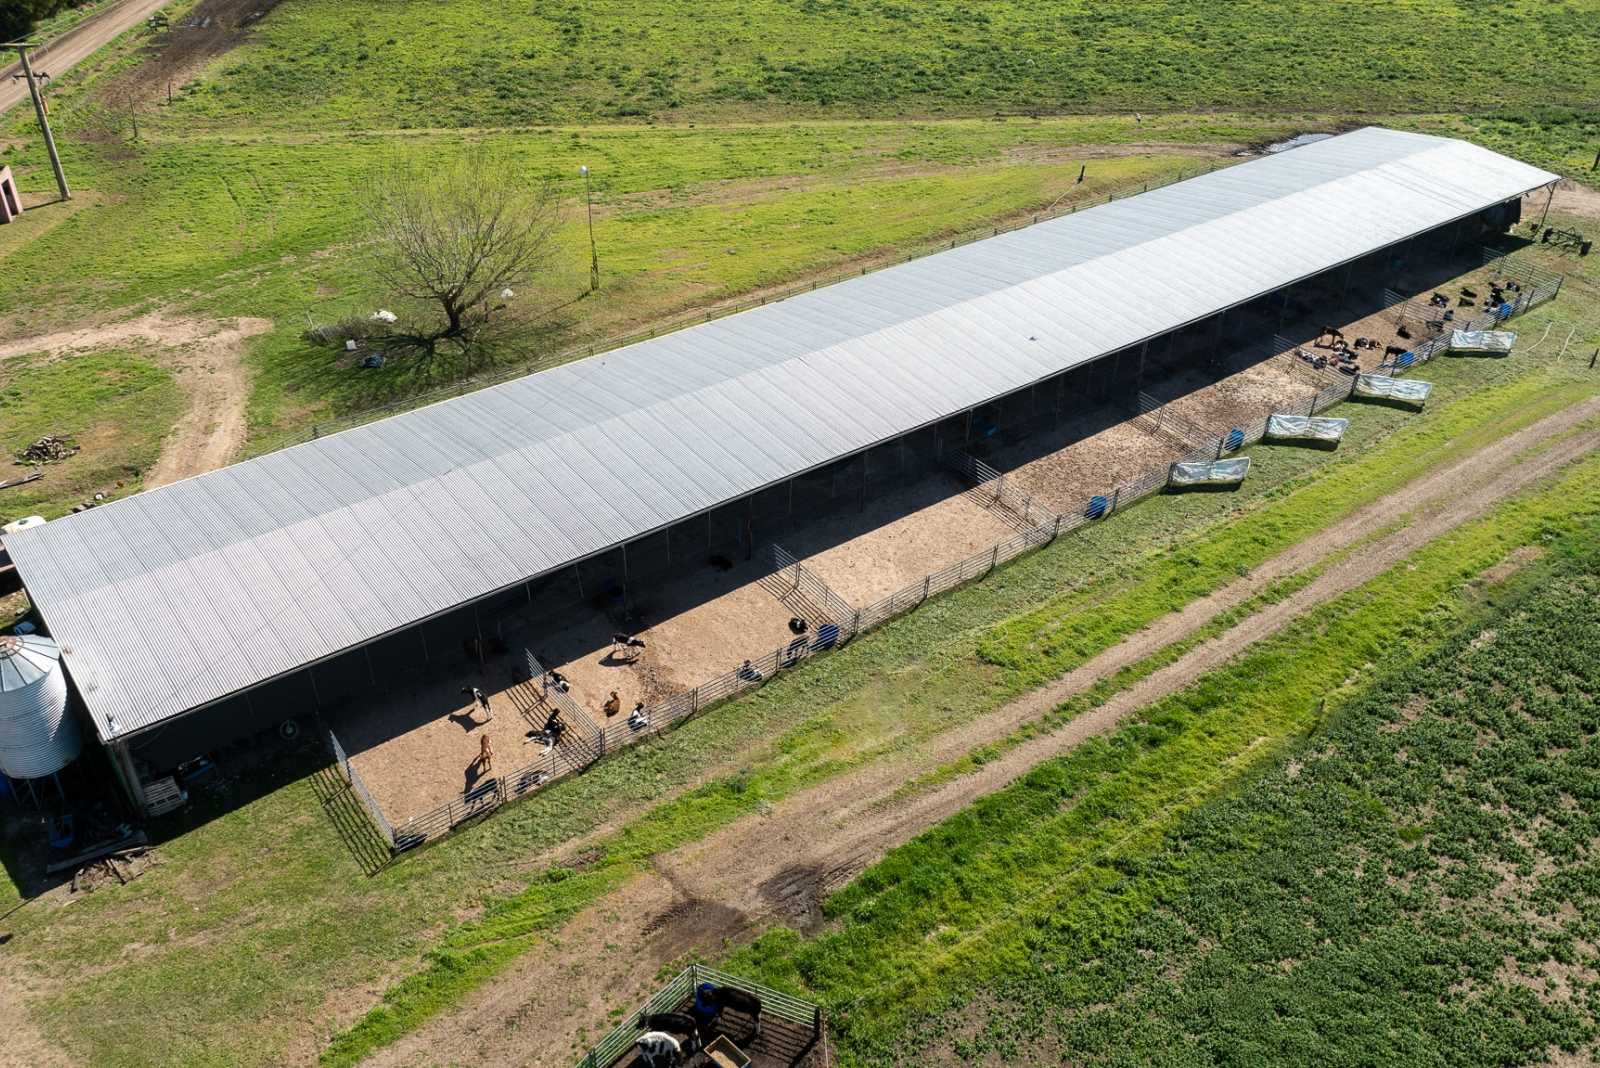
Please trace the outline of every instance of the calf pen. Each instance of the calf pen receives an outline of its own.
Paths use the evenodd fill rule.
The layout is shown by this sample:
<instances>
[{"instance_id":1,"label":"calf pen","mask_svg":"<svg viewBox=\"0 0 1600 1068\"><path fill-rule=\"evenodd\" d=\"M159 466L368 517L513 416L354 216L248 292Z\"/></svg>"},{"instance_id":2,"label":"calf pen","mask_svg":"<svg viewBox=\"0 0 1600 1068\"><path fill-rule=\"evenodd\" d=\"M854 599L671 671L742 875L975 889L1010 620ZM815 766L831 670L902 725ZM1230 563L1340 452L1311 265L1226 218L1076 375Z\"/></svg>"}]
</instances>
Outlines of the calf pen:
<instances>
[{"instance_id":1,"label":"calf pen","mask_svg":"<svg viewBox=\"0 0 1600 1068\"><path fill-rule=\"evenodd\" d=\"M1015 486L1005 474L964 451L946 454L945 465L973 484L979 494L1013 517L1017 532L979 552L928 574L869 604L854 607L781 545L770 545L775 570L762 582L780 602L804 606L801 614L818 621L812 632L646 708L643 723L623 721L601 727L579 712L567 739L527 766L503 776L487 778L461 796L398 825L392 825L364 786L330 730L328 740L341 774L359 796L394 857L422 845L574 772L581 772L618 749L661 734L721 702L762 685L771 678L919 606L929 598L984 577L1011 560L1167 488L1175 465L1213 463L1263 440L1274 415L1312 416L1353 398L1366 375L1323 374L1312 381L1326 383L1309 395L1301 411L1264 413L1260 418L1216 434L1141 392L1130 421L1150 434L1166 436L1189 451L1090 497L1074 509L1054 512ZM1527 279L1511 315L1521 314L1558 295L1562 278L1490 250L1485 250L1484 263L1500 276ZM1409 369L1449 351L1449 332L1419 343L1392 370ZM1511 316L1493 312L1455 326L1483 331ZM538 681L544 670L528 652L531 677Z\"/></svg>"},{"instance_id":2,"label":"calf pen","mask_svg":"<svg viewBox=\"0 0 1600 1068\"><path fill-rule=\"evenodd\" d=\"M577 1062L575 1068L608 1068L626 1062L635 1054L637 1041L649 1028L646 1021L669 1014L688 1016L703 984L737 990L756 999L758 1015L752 1020L746 1012L724 1027L713 1024L713 1031L738 1042L753 1068L796 1068L811 1061L823 1035L823 1016L819 1005L701 964L690 964L628 1016ZM701 1036L710 1043L712 1036Z\"/></svg>"}]
</instances>

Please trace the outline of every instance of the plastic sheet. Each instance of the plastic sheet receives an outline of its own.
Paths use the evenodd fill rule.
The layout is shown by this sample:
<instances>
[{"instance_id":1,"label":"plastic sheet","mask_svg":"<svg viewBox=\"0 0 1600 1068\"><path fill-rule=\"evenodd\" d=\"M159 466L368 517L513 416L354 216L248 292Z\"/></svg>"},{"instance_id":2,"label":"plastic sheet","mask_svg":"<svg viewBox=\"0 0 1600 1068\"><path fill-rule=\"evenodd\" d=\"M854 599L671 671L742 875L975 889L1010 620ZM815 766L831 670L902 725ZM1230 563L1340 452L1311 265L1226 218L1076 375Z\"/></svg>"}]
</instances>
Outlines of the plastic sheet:
<instances>
[{"instance_id":1,"label":"plastic sheet","mask_svg":"<svg viewBox=\"0 0 1600 1068\"><path fill-rule=\"evenodd\" d=\"M1517 337L1516 332L1504 331L1457 331L1452 332L1449 348L1451 352L1506 354L1510 353Z\"/></svg>"},{"instance_id":2,"label":"plastic sheet","mask_svg":"<svg viewBox=\"0 0 1600 1068\"><path fill-rule=\"evenodd\" d=\"M1364 374L1358 375L1352 396L1359 398L1399 401L1421 406L1431 393L1432 382L1414 379L1400 379L1379 375Z\"/></svg>"},{"instance_id":3,"label":"plastic sheet","mask_svg":"<svg viewBox=\"0 0 1600 1068\"><path fill-rule=\"evenodd\" d=\"M1206 485L1235 485L1241 483L1248 472L1251 462L1249 457L1224 460L1180 463L1173 464L1169 474L1169 486L1184 487Z\"/></svg>"},{"instance_id":4,"label":"plastic sheet","mask_svg":"<svg viewBox=\"0 0 1600 1068\"><path fill-rule=\"evenodd\" d=\"M1276 412L1269 417L1266 429L1266 437L1281 440L1312 440L1339 443L1350 421L1343 418L1304 416Z\"/></svg>"}]
</instances>

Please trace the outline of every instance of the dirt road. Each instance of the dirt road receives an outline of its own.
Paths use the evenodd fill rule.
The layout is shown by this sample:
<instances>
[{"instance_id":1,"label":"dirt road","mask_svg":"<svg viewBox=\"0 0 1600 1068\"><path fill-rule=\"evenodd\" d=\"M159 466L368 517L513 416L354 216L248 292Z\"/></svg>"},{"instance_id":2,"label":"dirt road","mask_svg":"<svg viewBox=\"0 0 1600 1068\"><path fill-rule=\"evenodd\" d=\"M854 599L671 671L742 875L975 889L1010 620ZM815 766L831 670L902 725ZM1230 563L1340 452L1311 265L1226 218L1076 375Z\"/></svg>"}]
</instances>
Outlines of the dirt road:
<instances>
[{"instance_id":1,"label":"dirt road","mask_svg":"<svg viewBox=\"0 0 1600 1068\"><path fill-rule=\"evenodd\" d=\"M171 0L124 0L120 4L90 18L29 54L34 73L46 72L57 80L75 65L124 32L140 24L152 14L164 7ZM12 80L11 75L20 72L20 66L14 63L0 71L0 114L29 98L26 82Z\"/></svg>"},{"instance_id":2,"label":"dirt road","mask_svg":"<svg viewBox=\"0 0 1600 1068\"><path fill-rule=\"evenodd\" d=\"M249 339L272 328L271 320L246 317L224 320L186 318L153 312L136 319L0 343L0 360L45 352L69 359L74 352L129 345L147 352L171 372L186 397L187 407L165 440L155 465L144 476L144 488L152 488L226 465L233 459L247 436L246 403L251 385L245 360Z\"/></svg>"},{"instance_id":3,"label":"dirt road","mask_svg":"<svg viewBox=\"0 0 1600 1068\"><path fill-rule=\"evenodd\" d=\"M378 1066L470 1062L482 1065L556 1065L569 1062L582 1033L592 1038L609 1011L639 999L663 965L693 950L710 951L776 921L811 930L820 924L819 902L886 852L1048 759L1115 727L1153 702L1182 689L1306 612L1372 579L1449 530L1491 509L1507 496L1600 448L1600 431L1567 432L1600 413L1600 397L1554 415L1418 480L1262 565L1245 578L1132 636L1066 676L896 760L872 765L784 800L765 816L749 817L654 863L655 868L584 912L459 1007L370 1059ZM1295 594L1260 611L1057 730L1032 739L970 774L909 798L894 800L907 780L1048 711L1106 676L1186 636L1227 608L1242 603L1274 580L1323 561L1401 519L1409 523L1334 563ZM1540 443L1548 447L1513 463L1519 454Z\"/></svg>"}]
</instances>

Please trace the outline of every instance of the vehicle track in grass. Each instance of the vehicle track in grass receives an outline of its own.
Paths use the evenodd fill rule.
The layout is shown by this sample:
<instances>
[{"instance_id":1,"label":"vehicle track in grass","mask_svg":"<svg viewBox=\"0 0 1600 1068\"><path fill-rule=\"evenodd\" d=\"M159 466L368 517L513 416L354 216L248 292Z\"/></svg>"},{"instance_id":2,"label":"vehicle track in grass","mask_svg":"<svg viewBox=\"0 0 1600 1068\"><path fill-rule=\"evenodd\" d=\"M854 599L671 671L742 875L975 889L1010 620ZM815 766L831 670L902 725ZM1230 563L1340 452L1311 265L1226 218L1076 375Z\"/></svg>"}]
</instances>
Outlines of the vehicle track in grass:
<instances>
[{"instance_id":1,"label":"vehicle track in grass","mask_svg":"<svg viewBox=\"0 0 1600 1068\"><path fill-rule=\"evenodd\" d=\"M1245 577L1160 619L1062 677L927 743L784 799L764 814L743 819L653 862L653 869L583 911L456 1007L368 1058L368 1064L562 1065L584 1041L599 1037L612 1010L630 1005L649 992L661 967L691 952L715 955L727 941L745 938L774 922L811 930L821 924L820 902L885 853L1047 760L1118 726L1157 700L1183 689L1305 613L1377 577L1435 539L1490 510L1507 497L1600 448L1600 431L1581 424L1600 415L1600 399L1592 397L1431 472L1264 562ZM904 784L1053 710L1069 698L1185 638L1280 580L1326 562L1327 566L1300 589L1264 607L1058 728L1025 740L972 772L905 797ZM1379 530L1406 524L1343 556Z\"/></svg>"}]
</instances>

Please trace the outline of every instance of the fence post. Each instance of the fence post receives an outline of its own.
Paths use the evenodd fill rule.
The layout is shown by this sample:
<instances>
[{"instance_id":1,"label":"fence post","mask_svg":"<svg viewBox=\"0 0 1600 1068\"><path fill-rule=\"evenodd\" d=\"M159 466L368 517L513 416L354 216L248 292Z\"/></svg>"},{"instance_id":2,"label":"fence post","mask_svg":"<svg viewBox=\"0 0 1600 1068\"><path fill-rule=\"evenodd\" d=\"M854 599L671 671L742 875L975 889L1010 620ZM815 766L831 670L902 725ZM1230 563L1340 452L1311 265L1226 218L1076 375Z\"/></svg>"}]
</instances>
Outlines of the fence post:
<instances>
[{"instance_id":1,"label":"fence post","mask_svg":"<svg viewBox=\"0 0 1600 1068\"><path fill-rule=\"evenodd\" d=\"M991 549L991 562L989 568L989 574L997 567L998 557L998 543Z\"/></svg>"},{"instance_id":2,"label":"fence post","mask_svg":"<svg viewBox=\"0 0 1600 1068\"><path fill-rule=\"evenodd\" d=\"M1312 393L1308 406L1308 416L1314 416L1316 413L1316 404L1321 392L1319 391Z\"/></svg>"},{"instance_id":3,"label":"fence post","mask_svg":"<svg viewBox=\"0 0 1600 1068\"><path fill-rule=\"evenodd\" d=\"M931 579L931 573L925 576L923 586L922 600L926 601L929 595Z\"/></svg>"},{"instance_id":4,"label":"fence post","mask_svg":"<svg viewBox=\"0 0 1600 1068\"><path fill-rule=\"evenodd\" d=\"M1218 437L1215 453L1215 459L1220 460L1225 442L1223 438Z\"/></svg>"},{"instance_id":5,"label":"fence post","mask_svg":"<svg viewBox=\"0 0 1600 1068\"><path fill-rule=\"evenodd\" d=\"M1063 518L1062 514L1057 513L1053 527L1052 540L1053 540L1059 537L1062 518Z\"/></svg>"},{"instance_id":6,"label":"fence post","mask_svg":"<svg viewBox=\"0 0 1600 1068\"><path fill-rule=\"evenodd\" d=\"M852 636L860 633L861 627L861 620L862 616L861 612L858 608L854 614L852 626Z\"/></svg>"},{"instance_id":7,"label":"fence post","mask_svg":"<svg viewBox=\"0 0 1600 1068\"><path fill-rule=\"evenodd\" d=\"M1115 512L1120 498L1120 486L1114 487L1113 496L1107 511L1107 516Z\"/></svg>"}]
</instances>

